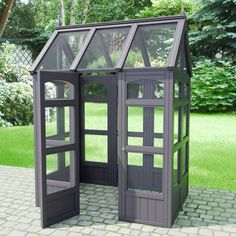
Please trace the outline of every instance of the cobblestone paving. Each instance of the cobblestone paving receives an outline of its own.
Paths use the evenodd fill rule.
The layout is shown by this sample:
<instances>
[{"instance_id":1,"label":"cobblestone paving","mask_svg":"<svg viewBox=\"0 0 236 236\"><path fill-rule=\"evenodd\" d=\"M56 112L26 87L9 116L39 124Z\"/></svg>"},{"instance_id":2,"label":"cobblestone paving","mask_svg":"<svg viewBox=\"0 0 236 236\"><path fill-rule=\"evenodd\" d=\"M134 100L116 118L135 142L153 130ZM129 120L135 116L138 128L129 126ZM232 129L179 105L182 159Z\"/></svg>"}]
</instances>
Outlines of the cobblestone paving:
<instances>
[{"instance_id":1,"label":"cobblestone paving","mask_svg":"<svg viewBox=\"0 0 236 236\"><path fill-rule=\"evenodd\" d=\"M170 235L183 236L187 235L226 236L236 236L236 192L220 190L192 187L183 210L179 215L172 229L168 229L146 225L118 221L117 214L117 188L111 187L87 184L81 184L81 215L69 219L46 229L41 229L40 224L40 209L34 206L34 173L32 169L6 167L0 166L0 235L18 236L29 235L71 236L90 235L105 235L109 236L128 235Z\"/></svg>"}]
</instances>

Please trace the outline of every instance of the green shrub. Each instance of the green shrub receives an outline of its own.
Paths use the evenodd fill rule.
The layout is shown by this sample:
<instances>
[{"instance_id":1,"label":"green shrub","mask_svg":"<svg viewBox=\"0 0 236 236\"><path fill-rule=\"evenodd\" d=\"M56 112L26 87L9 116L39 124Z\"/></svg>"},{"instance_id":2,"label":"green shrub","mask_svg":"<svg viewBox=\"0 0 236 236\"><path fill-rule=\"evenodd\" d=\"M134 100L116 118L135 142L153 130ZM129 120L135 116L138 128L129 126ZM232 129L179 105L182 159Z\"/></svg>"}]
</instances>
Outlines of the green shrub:
<instances>
[{"instance_id":1,"label":"green shrub","mask_svg":"<svg viewBox=\"0 0 236 236\"><path fill-rule=\"evenodd\" d=\"M193 73L191 91L192 94L191 99L191 110L199 112L211 112L232 111L236 109L236 67L229 62L219 61L213 61L206 59L197 63L193 69Z\"/></svg>"},{"instance_id":2,"label":"green shrub","mask_svg":"<svg viewBox=\"0 0 236 236\"><path fill-rule=\"evenodd\" d=\"M28 125L32 123L33 121L33 94L32 87L28 84L22 82L18 82L6 83L2 82L0 85L0 111L4 118L4 121L13 125Z\"/></svg>"},{"instance_id":3,"label":"green shrub","mask_svg":"<svg viewBox=\"0 0 236 236\"><path fill-rule=\"evenodd\" d=\"M7 42L0 45L0 69L2 69L5 65L6 64L10 61L11 57L12 54L15 48L15 46L14 45Z\"/></svg>"},{"instance_id":4,"label":"green shrub","mask_svg":"<svg viewBox=\"0 0 236 236\"><path fill-rule=\"evenodd\" d=\"M24 82L28 84L32 84L32 79L30 74L28 70L30 69L27 66L15 64L11 64L11 57L15 49L15 45L10 44L7 42L8 43L3 43L0 48L0 83L3 82Z\"/></svg>"},{"instance_id":5,"label":"green shrub","mask_svg":"<svg viewBox=\"0 0 236 236\"><path fill-rule=\"evenodd\" d=\"M6 121L4 118L4 114L0 112L0 127L9 127L13 125L11 123Z\"/></svg>"},{"instance_id":6,"label":"green shrub","mask_svg":"<svg viewBox=\"0 0 236 236\"><path fill-rule=\"evenodd\" d=\"M6 64L8 63L4 64L2 68L0 66L0 82L2 81L10 83L13 82L22 82L32 85L32 78L29 72L27 67L22 65L12 64Z\"/></svg>"}]
</instances>

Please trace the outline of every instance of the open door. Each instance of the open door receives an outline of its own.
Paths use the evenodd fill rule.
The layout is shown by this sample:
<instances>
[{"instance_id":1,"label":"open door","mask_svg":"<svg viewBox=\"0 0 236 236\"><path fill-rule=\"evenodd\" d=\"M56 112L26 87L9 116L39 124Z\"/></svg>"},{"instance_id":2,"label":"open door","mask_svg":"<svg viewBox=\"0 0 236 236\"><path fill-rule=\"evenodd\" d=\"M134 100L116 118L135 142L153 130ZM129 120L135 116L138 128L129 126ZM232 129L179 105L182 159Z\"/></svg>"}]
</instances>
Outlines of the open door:
<instances>
[{"instance_id":1,"label":"open door","mask_svg":"<svg viewBox=\"0 0 236 236\"><path fill-rule=\"evenodd\" d=\"M41 215L41 224L43 228L78 214L80 210L79 205L79 113L78 106L79 102L78 95L78 74L70 72L40 71L37 80L36 92L39 100L37 104L37 130L36 134L38 137L38 162L39 184Z\"/></svg>"}]
</instances>

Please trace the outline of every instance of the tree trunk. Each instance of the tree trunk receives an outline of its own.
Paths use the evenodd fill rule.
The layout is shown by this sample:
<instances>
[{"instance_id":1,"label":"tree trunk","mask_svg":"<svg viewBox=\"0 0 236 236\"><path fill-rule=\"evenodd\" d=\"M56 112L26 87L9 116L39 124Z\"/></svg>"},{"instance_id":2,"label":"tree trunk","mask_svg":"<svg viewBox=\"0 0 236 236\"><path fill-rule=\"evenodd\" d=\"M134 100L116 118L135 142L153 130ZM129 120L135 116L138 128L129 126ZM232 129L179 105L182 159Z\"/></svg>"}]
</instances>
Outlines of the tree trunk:
<instances>
[{"instance_id":1,"label":"tree trunk","mask_svg":"<svg viewBox=\"0 0 236 236\"><path fill-rule=\"evenodd\" d=\"M64 0L60 0L60 20L61 26L64 26L65 24L65 9Z\"/></svg>"},{"instance_id":2,"label":"tree trunk","mask_svg":"<svg viewBox=\"0 0 236 236\"><path fill-rule=\"evenodd\" d=\"M72 0L71 8L70 23L72 25L76 23L76 19L77 7L78 1L76 0Z\"/></svg>"},{"instance_id":3,"label":"tree trunk","mask_svg":"<svg viewBox=\"0 0 236 236\"><path fill-rule=\"evenodd\" d=\"M90 0L84 0L84 7L82 17L83 17L82 22L82 24L85 24L87 21L88 13L90 2Z\"/></svg>"},{"instance_id":4,"label":"tree trunk","mask_svg":"<svg viewBox=\"0 0 236 236\"><path fill-rule=\"evenodd\" d=\"M6 0L6 4L3 9L2 15L0 17L0 37L1 37L5 28L6 24L7 21L12 7L14 0Z\"/></svg>"}]
</instances>

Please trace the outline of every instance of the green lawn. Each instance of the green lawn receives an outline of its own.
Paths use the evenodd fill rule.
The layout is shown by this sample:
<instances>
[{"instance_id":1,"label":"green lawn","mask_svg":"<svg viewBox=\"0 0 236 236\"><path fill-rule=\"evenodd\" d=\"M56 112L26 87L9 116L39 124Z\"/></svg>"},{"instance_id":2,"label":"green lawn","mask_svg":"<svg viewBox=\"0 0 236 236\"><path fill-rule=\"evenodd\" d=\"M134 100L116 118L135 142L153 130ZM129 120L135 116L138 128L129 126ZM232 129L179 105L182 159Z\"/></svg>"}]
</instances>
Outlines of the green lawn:
<instances>
[{"instance_id":1,"label":"green lawn","mask_svg":"<svg viewBox=\"0 0 236 236\"><path fill-rule=\"evenodd\" d=\"M214 188L229 189L236 190L236 114L191 114L191 133L190 138L191 142L190 151L190 184L196 186L204 186ZM5 165L27 167L31 168L34 166L33 153L33 126L26 127L22 127L0 128L0 165ZM86 139L91 141L86 146L87 157L89 161L100 152L100 156L107 151L105 150L95 151L93 147L100 147L99 142L103 143L107 141L103 139L98 140L95 136L91 137L91 136ZM100 122L99 126L103 126L101 120L104 118L101 111L105 108L99 107L99 112L97 112L91 107L86 109L88 113L93 112L93 119L87 121L87 128L94 125L94 120L96 116ZM134 143L135 142L140 143L140 140L131 140L130 142ZM132 122L130 124L134 129Z\"/></svg>"}]
</instances>

